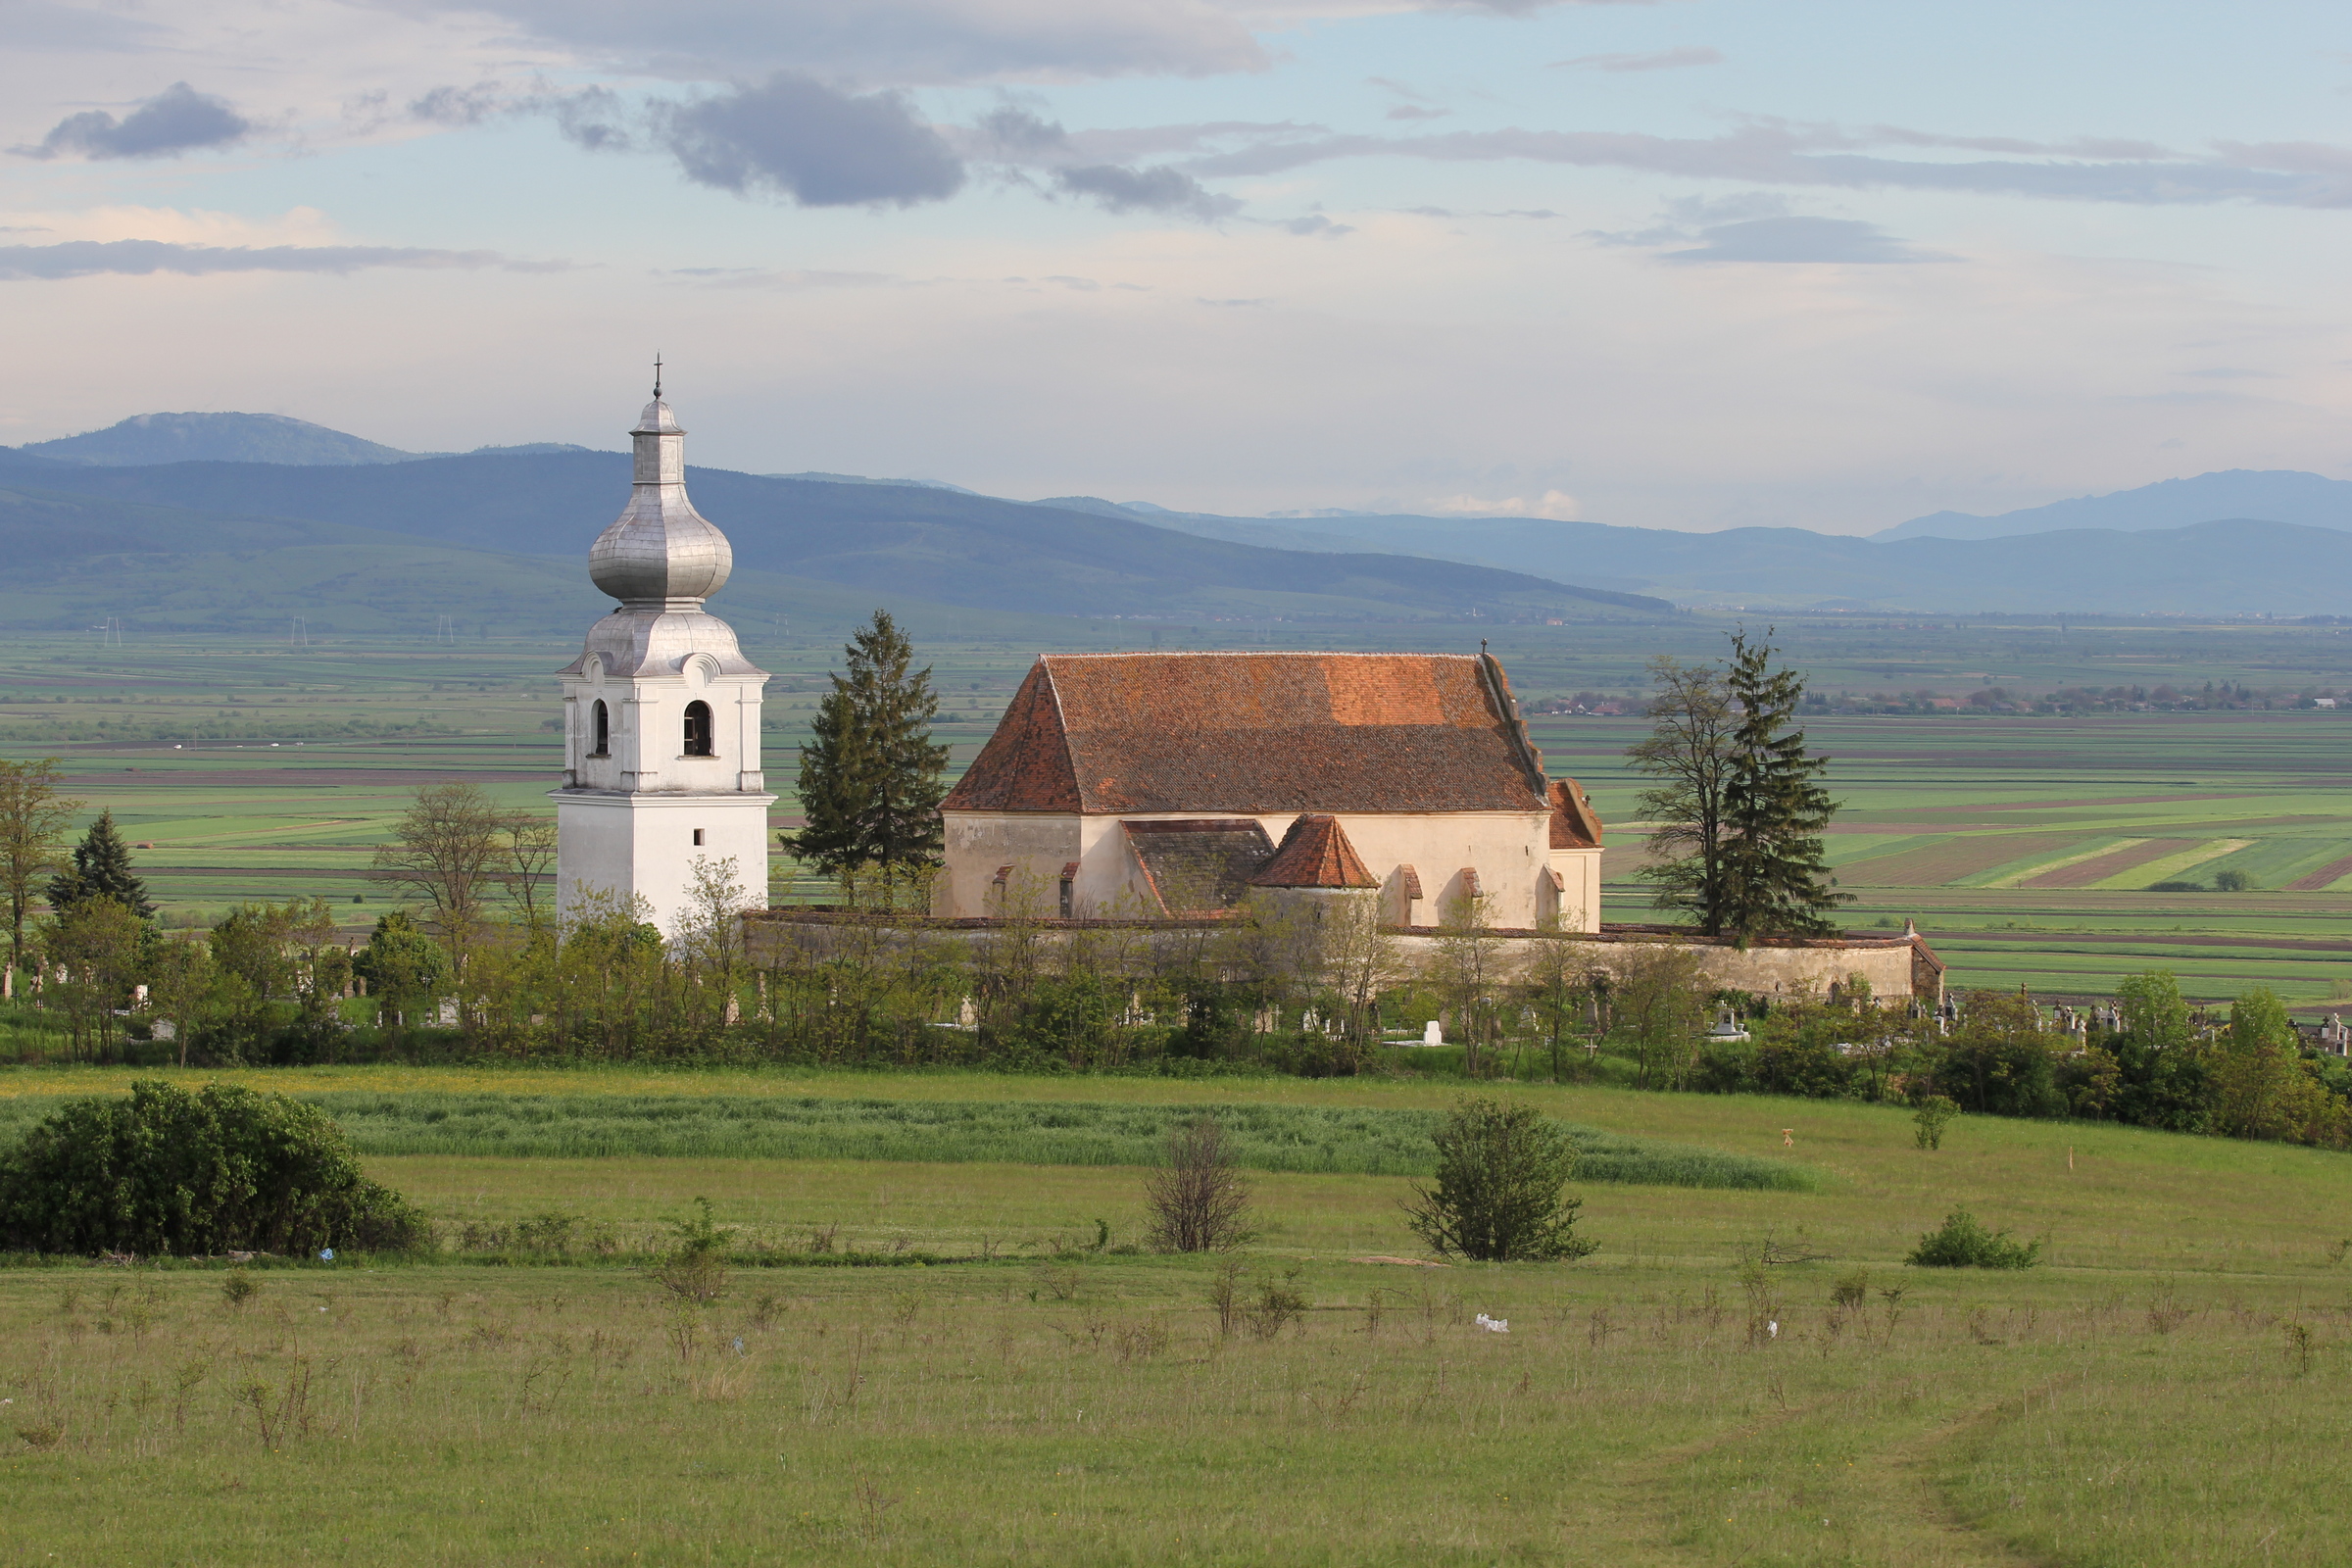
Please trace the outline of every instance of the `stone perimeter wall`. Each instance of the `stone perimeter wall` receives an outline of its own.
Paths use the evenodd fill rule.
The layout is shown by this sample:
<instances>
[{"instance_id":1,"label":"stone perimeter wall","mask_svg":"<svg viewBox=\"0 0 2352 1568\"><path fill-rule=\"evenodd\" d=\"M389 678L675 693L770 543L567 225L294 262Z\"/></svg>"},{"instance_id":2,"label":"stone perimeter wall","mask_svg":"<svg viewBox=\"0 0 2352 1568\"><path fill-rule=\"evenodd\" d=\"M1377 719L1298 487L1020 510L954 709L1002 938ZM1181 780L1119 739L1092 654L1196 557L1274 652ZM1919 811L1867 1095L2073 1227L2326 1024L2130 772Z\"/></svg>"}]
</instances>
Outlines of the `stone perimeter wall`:
<instances>
[{"instance_id":1,"label":"stone perimeter wall","mask_svg":"<svg viewBox=\"0 0 2352 1568\"><path fill-rule=\"evenodd\" d=\"M1693 952L1711 985L1769 997L1809 991L1820 996L1860 976L1878 1000L1942 1001L1943 963L1914 931L1899 936L1764 940L1741 950L1729 939L1710 939L1660 927L1603 926L1598 933L1569 933L1556 938L1526 929L1491 931L1502 946L1498 963L1506 974L1521 968L1537 941L1559 940L1575 944L1590 969L1617 972L1642 948L1673 947ZM1048 940L1064 940L1087 931L1131 933L1154 942L1196 942L1224 925L1221 921L1040 920L1016 923L975 918L904 918L885 920L835 911L783 908L746 912L747 936L754 957L776 946L826 948L858 928L880 924L905 935L969 943L984 942L1018 929ZM1389 927L1404 956L1418 966L1434 961L1444 937L1435 927Z\"/></svg>"}]
</instances>

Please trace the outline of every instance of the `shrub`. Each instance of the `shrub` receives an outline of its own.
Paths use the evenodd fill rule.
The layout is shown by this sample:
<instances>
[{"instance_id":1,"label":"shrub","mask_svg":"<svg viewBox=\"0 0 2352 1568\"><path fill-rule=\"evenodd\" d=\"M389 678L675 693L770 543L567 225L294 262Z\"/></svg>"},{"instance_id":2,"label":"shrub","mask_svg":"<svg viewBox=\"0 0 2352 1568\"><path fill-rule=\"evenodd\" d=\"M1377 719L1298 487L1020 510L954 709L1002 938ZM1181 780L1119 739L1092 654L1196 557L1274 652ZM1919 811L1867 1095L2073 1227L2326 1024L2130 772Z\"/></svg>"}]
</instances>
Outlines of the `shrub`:
<instances>
[{"instance_id":1,"label":"shrub","mask_svg":"<svg viewBox=\"0 0 2352 1568\"><path fill-rule=\"evenodd\" d=\"M724 1250L736 1234L732 1229L715 1226L711 1201L707 1197L696 1198L697 1213L685 1220L670 1222L678 1243L651 1272L679 1307L711 1306L724 1295L729 1281Z\"/></svg>"},{"instance_id":2,"label":"shrub","mask_svg":"<svg viewBox=\"0 0 2352 1568\"><path fill-rule=\"evenodd\" d=\"M1411 1228L1441 1254L1459 1253L1475 1260L1572 1260L1595 1250L1597 1245L1571 1233L1582 1200L1562 1198L1562 1190L1574 1167L1577 1152L1566 1135L1529 1106L1472 1098L1460 1103L1435 1135L1439 1165L1434 1188L1415 1188L1418 1202L1406 1203Z\"/></svg>"},{"instance_id":3,"label":"shrub","mask_svg":"<svg viewBox=\"0 0 2352 1568\"><path fill-rule=\"evenodd\" d=\"M2042 1243L2019 1243L2011 1240L2009 1231L1988 1232L1967 1210L1954 1210L1938 1230L1925 1234L1906 1261L1912 1265L1934 1267L1970 1267L2022 1269L2035 1265Z\"/></svg>"},{"instance_id":4,"label":"shrub","mask_svg":"<svg viewBox=\"0 0 2352 1568\"><path fill-rule=\"evenodd\" d=\"M1953 1101L1941 1095L1931 1095L1922 1100L1914 1116L1916 1145L1923 1151L1939 1151L1941 1138L1949 1121L1958 1114L1959 1107Z\"/></svg>"},{"instance_id":5,"label":"shrub","mask_svg":"<svg viewBox=\"0 0 2352 1568\"><path fill-rule=\"evenodd\" d=\"M55 1253L208 1254L234 1250L305 1254L327 1247L406 1251L425 1245L426 1223L400 1196L364 1177L339 1128L315 1106L232 1085L211 1084L192 1094L166 1082L134 1082L128 1099L91 1099L69 1102L31 1130L18 1147L0 1155L0 1246Z\"/></svg>"},{"instance_id":6,"label":"shrub","mask_svg":"<svg viewBox=\"0 0 2352 1568\"><path fill-rule=\"evenodd\" d=\"M2253 884L2249 874L2240 870L2230 869L2218 872L2214 880L2215 890L2225 892L2239 892L2248 890Z\"/></svg>"},{"instance_id":7,"label":"shrub","mask_svg":"<svg viewBox=\"0 0 2352 1568\"><path fill-rule=\"evenodd\" d=\"M1227 1251L1246 1243L1253 1233L1248 1226L1250 1194L1234 1168L1234 1148L1218 1122L1204 1118L1168 1135L1166 1164L1146 1179L1146 1203L1152 1217L1147 1239L1156 1250L1181 1252Z\"/></svg>"}]
</instances>

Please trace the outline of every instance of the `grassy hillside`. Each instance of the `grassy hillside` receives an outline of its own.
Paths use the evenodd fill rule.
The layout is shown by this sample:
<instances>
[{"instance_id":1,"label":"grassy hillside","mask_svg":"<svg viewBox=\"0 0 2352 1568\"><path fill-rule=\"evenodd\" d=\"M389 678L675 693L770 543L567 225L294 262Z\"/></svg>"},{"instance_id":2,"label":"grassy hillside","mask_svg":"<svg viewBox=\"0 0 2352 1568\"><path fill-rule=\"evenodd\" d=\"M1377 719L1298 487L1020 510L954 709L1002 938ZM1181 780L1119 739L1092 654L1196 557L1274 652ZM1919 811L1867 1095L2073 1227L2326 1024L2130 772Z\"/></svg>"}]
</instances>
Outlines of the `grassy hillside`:
<instances>
[{"instance_id":1,"label":"grassy hillside","mask_svg":"<svg viewBox=\"0 0 2352 1568\"><path fill-rule=\"evenodd\" d=\"M968 609L1064 615L1278 615L1343 619L1483 615L1512 620L1602 612L1665 612L1663 601L1565 586L1523 571L1374 554L1342 555L1291 552L1206 539L1134 520L914 486L837 484L694 468L689 479L697 507L728 533L738 566ZM456 457L359 468L207 463L131 468L28 470L24 483L107 500L238 514L313 518L463 546L576 561L626 501L629 459L612 453Z\"/></svg>"},{"instance_id":2,"label":"grassy hillside","mask_svg":"<svg viewBox=\"0 0 2352 1568\"><path fill-rule=\"evenodd\" d=\"M1553 1115L1743 1156L1794 1154L1829 1174L1815 1192L1590 1186L1581 1226L1602 1249L1579 1264L1409 1268L1403 1177L1256 1174L1259 1239L1239 1258L1228 1333L1211 1304L1221 1261L1127 1251L1142 1223L1139 1173L1118 1168L817 1159L373 1157L368 1169L426 1206L445 1237L439 1262L260 1266L253 1299L230 1305L220 1269L0 1268L0 1378L12 1542L81 1560L1012 1563L1821 1565L2333 1563L2352 1509L2306 1462L2335 1442L2347 1357L2341 1208L2352 1189L2345 1156L2109 1128L1963 1121L1929 1154L1894 1108L1528 1089ZM961 1077L904 1081L910 1094L1045 1106L1116 1097L1363 1110L1443 1106L1449 1093L1413 1084L1146 1084ZM740 1264L710 1307L673 1306L643 1266L698 1196L709 1197ZM2041 1266L2011 1275L1905 1268L1903 1253L1955 1205L2047 1244ZM616 1075L601 1088L690 1096L774 1082L733 1075ZM821 1098L871 1094L874 1079L815 1076L775 1087ZM357 1089L389 1076L307 1072L262 1081ZM400 1080L419 1090L528 1080L427 1073ZM1262 1310L1269 1289L1301 1298L1295 1321ZM53 1092L61 1074L0 1083Z\"/></svg>"}]
</instances>

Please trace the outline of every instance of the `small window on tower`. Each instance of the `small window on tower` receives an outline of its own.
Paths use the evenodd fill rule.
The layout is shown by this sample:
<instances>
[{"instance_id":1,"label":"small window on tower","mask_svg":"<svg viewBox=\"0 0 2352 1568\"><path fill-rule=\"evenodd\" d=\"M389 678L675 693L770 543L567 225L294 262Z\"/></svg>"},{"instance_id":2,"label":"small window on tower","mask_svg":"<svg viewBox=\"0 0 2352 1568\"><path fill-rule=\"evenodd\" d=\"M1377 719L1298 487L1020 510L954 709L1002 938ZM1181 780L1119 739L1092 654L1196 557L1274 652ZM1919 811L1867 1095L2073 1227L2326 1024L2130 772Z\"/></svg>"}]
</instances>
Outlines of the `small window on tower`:
<instances>
[{"instance_id":1,"label":"small window on tower","mask_svg":"<svg viewBox=\"0 0 2352 1568\"><path fill-rule=\"evenodd\" d=\"M705 829L697 828L692 830L692 842L694 847L703 847L705 843Z\"/></svg>"},{"instance_id":2,"label":"small window on tower","mask_svg":"<svg viewBox=\"0 0 2352 1568\"><path fill-rule=\"evenodd\" d=\"M609 710L604 701L598 699L592 706L592 747L589 755L599 757L609 756Z\"/></svg>"},{"instance_id":3,"label":"small window on tower","mask_svg":"<svg viewBox=\"0 0 2352 1568\"><path fill-rule=\"evenodd\" d=\"M684 719L684 755L691 757L712 757L712 720L710 709L707 703L698 700L687 704Z\"/></svg>"}]
</instances>

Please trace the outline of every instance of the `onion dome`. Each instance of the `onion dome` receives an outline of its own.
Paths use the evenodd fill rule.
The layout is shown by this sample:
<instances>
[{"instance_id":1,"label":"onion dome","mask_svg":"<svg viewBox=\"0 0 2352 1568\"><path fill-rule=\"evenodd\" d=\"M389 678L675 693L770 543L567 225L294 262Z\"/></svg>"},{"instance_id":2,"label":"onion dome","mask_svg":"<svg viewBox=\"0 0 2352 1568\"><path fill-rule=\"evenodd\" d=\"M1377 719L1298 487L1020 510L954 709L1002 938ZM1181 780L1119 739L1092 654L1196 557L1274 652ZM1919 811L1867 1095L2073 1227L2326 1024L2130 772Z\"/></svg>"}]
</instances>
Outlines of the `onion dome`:
<instances>
[{"instance_id":1,"label":"onion dome","mask_svg":"<svg viewBox=\"0 0 2352 1568\"><path fill-rule=\"evenodd\" d=\"M732 571L732 549L721 531L696 512L684 488L683 429L662 398L657 381L655 400L647 405L633 432L633 491L626 510L595 542L590 551L590 577L601 590L624 604L697 605L723 585Z\"/></svg>"}]
</instances>

